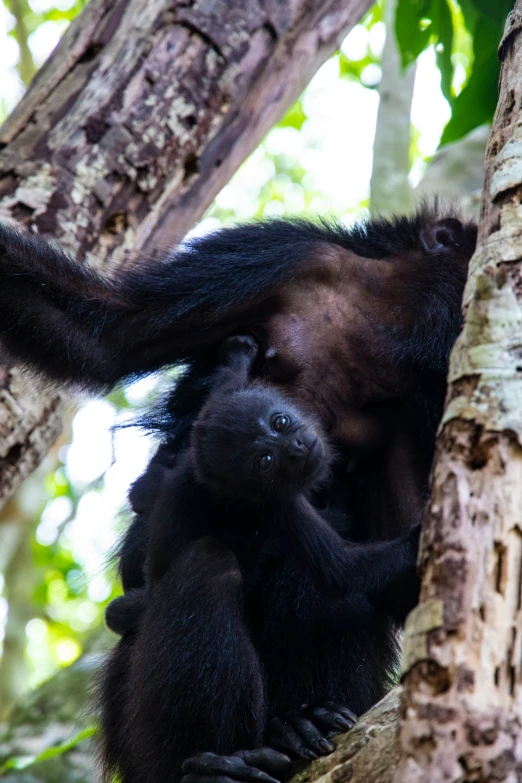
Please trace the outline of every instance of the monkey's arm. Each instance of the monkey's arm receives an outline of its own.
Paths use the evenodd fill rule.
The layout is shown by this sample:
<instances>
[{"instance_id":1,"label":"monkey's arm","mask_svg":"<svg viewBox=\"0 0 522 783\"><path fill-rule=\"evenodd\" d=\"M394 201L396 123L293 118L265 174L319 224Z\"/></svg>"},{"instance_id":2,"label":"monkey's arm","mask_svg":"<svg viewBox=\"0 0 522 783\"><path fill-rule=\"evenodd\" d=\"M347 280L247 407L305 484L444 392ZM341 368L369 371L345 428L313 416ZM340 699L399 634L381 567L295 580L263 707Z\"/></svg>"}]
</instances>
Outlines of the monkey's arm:
<instances>
[{"instance_id":1,"label":"monkey's arm","mask_svg":"<svg viewBox=\"0 0 522 783\"><path fill-rule=\"evenodd\" d=\"M192 469L190 450L186 448L178 454L175 464L164 471L161 482L157 490L157 497L147 519L146 528L146 551L144 571L146 584L152 587L170 568L173 560L189 541L209 533L209 521L212 517L212 508L205 488L196 482Z\"/></svg>"},{"instance_id":2,"label":"monkey's arm","mask_svg":"<svg viewBox=\"0 0 522 783\"><path fill-rule=\"evenodd\" d=\"M345 541L320 515L305 498L298 498L287 511L282 522L281 530L288 549L307 571L318 585L330 590L355 593L360 592L380 597L390 586L410 573L414 578L420 530L417 526L405 537L389 541L354 544Z\"/></svg>"},{"instance_id":3,"label":"monkey's arm","mask_svg":"<svg viewBox=\"0 0 522 783\"><path fill-rule=\"evenodd\" d=\"M214 396L219 398L228 391L232 392L246 386L249 380L250 373L258 352L258 344L251 335L235 335L226 339L219 348L219 352L225 361L216 371L213 377L212 388L208 399L211 406Z\"/></svg>"}]
</instances>

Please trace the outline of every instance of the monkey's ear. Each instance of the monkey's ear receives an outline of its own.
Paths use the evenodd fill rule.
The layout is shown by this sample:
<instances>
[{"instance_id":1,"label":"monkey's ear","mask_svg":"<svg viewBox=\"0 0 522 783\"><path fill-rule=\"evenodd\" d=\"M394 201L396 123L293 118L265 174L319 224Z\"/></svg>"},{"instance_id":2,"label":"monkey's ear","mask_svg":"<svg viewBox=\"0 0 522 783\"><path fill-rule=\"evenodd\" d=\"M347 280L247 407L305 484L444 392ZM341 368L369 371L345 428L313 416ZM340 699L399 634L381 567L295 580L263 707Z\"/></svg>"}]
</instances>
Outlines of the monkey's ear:
<instances>
[{"instance_id":1,"label":"monkey's ear","mask_svg":"<svg viewBox=\"0 0 522 783\"><path fill-rule=\"evenodd\" d=\"M459 219L450 217L440 220L422 231L420 236L420 240L423 250L429 254L442 252L456 248L463 244L465 237L465 226Z\"/></svg>"}]
</instances>

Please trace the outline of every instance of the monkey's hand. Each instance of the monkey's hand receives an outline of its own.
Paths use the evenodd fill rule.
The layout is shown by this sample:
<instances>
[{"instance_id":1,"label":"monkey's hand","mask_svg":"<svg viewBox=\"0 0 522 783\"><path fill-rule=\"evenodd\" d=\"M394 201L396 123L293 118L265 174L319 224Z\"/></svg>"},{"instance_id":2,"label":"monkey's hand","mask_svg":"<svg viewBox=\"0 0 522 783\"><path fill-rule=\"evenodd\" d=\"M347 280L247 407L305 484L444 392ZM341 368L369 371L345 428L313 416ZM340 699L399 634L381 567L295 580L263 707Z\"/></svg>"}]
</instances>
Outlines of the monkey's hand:
<instances>
[{"instance_id":1,"label":"monkey's hand","mask_svg":"<svg viewBox=\"0 0 522 783\"><path fill-rule=\"evenodd\" d=\"M212 753L200 753L186 760L182 766L183 776L180 783L210 783L215 780L224 783L278 783L289 778L292 766L289 758L285 755L268 747L247 751L240 751L231 756L222 756Z\"/></svg>"},{"instance_id":2,"label":"monkey's hand","mask_svg":"<svg viewBox=\"0 0 522 783\"><path fill-rule=\"evenodd\" d=\"M246 382L258 353L258 344L252 336L248 335L235 335L226 339L220 346L220 351L224 364L224 370L228 372L232 371L235 376L243 378Z\"/></svg>"},{"instance_id":3,"label":"monkey's hand","mask_svg":"<svg viewBox=\"0 0 522 783\"><path fill-rule=\"evenodd\" d=\"M268 728L268 745L284 753L289 753L291 757L306 760L313 760L322 755L326 755L334 751L335 747L330 740L334 735L347 731L353 727L357 720L357 716L346 707L335 702L327 701L317 706L302 705L300 709L290 711L283 720L276 718L271 721Z\"/></svg>"},{"instance_id":4,"label":"monkey's hand","mask_svg":"<svg viewBox=\"0 0 522 783\"><path fill-rule=\"evenodd\" d=\"M252 362L256 358L258 351L258 344L254 338L250 335L235 335L225 339L221 345L221 353L225 359L232 359L238 356L245 356Z\"/></svg>"}]
</instances>

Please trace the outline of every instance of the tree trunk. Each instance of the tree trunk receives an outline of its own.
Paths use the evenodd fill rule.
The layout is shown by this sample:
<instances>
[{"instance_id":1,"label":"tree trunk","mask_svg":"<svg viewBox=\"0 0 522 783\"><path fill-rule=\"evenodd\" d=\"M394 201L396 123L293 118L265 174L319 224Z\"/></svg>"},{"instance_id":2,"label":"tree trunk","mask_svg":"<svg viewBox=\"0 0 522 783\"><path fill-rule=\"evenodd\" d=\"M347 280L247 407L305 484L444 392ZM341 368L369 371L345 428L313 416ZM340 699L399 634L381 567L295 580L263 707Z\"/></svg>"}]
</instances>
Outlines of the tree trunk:
<instances>
[{"instance_id":1,"label":"tree trunk","mask_svg":"<svg viewBox=\"0 0 522 783\"><path fill-rule=\"evenodd\" d=\"M502 62L499 102L488 146L478 245L464 296L466 324L451 357L447 407L439 434L428 517L423 535L421 562L423 578L420 604L407 621L403 661L404 681L401 736L402 758L394 779L395 783L483 781L522 781L522 523L522 236L520 228L520 204L522 196L522 0L517 0L499 50Z\"/></svg>"},{"instance_id":2,"label":"tree trunk","mask_svg":"<svg viewBox=\"0 0 522 783\"><path fill-rule=\"evenodd\" d=\"M398 214L409 211L412 206L412 190L409 183L410 159L411 125L410 117L416 71L416 66L414 62L403 72L394 29L397 0L385 0L384 16L386 27L386 38L381 61L382 78L379 87L379 103L373 152L373 161L370 185L370 209L373 214L385 215Z\"/></svg>"},{"instance_id":3,"label":"tree trunk","mask_svg":"<svg viewBox=\"0 0 522 783\"><path fill-rule=\"evenodd\" d=\"M68 29L54 54L39 72L28 92L0 132L0 218L12 218L35 231L53 236L77 258L84 258L102 267L130 262L134 253L161 251L185 235L240 164L303 89L306 83L371 4L371 0L264 0L198 0L189 6L182 0L93 0ZM0 503L5 502L46 451L57 433L57 395L39 392L38 399L4 368L0 377L1 398L5 404L0 415Z\"/></svg>"},{"instance_id":4,"label":"tree trunk","mask_svg":"<svg viewBox=\"0 0 522 783\"><path fill-rule=\"evenodd\" d=\"M432 496L424 531L420 558L423 581L420 603L407 620L403 657L403 693L400 706L400 734L397 696L389 695L376 709L388 702L375 737L371 728L373 710L360 719L371 767L362 768L351 760L361 741L356 729L337 739L337 752L309 766L295 781L370 783L485 783L522 781L522 238L519 215L522 188L522 0L517 0L499 50L502 62L499 103L488 145L478 247L473 259L464 298L466 325L452 353L446 410L440 430L432 482Z\"/></svg>"},{"instance_id":5,"label":"tree trunk","mask_svg":"<svg viewBox=\"0 0 522 783\"><path fill-rule=\"evenodd\" d=\"M28 379L19 369L0 364L0 509L4 506L24 479L37 467L57 437L61 428L62 403L59 393L51 394L43 390L37 382Z\"/></svg>"}]
</instances>

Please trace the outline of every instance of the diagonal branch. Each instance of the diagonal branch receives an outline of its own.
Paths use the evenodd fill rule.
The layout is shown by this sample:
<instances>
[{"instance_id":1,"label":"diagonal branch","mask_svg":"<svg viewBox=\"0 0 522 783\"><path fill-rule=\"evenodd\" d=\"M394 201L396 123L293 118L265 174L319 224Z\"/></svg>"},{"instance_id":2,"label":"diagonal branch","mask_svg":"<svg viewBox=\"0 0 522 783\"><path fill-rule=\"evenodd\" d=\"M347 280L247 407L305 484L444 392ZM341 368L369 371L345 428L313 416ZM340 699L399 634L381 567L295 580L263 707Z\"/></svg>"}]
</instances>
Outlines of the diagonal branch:
<instances>
[{"instance_id":1,"label":"diagonal branch","mask_svg":"<svg viewBox=\"0 0 522 783\"><path fill-rule=\"evenodd\" d=\"M181 0L92 0L66 32L61 43L35 79L28 92L0 131L0 217L13 219L32 230L55 237L73 255L107 269L116 264L129 264L137 252L161 250L184 236L248 154L295 99L317 69L369 7L371 0L297 0L288 3L254 0L239 4L234 0L199 0L189 5ZM10 433L10 446L0 449L0 477L9 473L0 488L1 505L48 450L56 432L56 395L41 392L35 407L31 391L17 384L8 386L0 419L2 432ZM29 421L20 421L24 411L31 408Z\"/></svg>"}]
</instances>

